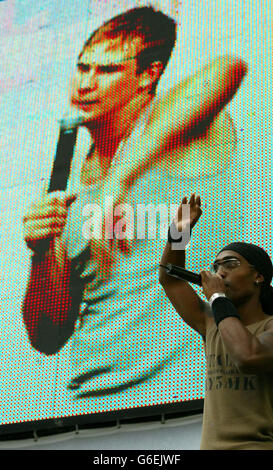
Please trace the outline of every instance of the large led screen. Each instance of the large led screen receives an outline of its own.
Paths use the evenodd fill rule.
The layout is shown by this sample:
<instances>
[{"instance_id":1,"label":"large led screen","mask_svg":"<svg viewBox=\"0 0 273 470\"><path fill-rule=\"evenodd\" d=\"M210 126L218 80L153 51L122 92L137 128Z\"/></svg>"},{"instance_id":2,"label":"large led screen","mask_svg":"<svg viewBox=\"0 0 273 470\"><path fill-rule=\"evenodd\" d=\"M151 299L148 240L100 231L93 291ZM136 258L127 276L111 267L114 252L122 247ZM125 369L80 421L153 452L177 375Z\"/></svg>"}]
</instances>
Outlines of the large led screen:
<instances>
[{"instance_id":1,"label":"large led screen","mask_svg":"<svg viewBox=\"0 0 273 470\"><path fill-rule=\"evenodd\" d=\"M167 238L167 230L183 197L194 193L201 196L203 213L186 248L186 268L196 273L209 268L219 250L232 241L248 241L260 245L272 255L271 196L272 192L271 19L267 1L247 2L243 0L164 0L151 2L110 0L1 0L0 5L1 62L0 81L0 146L1 150L0 209L1 224L0 276L1 426L83 416L141 409L145 407L201 403L205 389L205 358L202 338L180 318L159 281L159 265ZM201 287L194 286L199 295L204 298Z\"/></svg>"}]
</instances>

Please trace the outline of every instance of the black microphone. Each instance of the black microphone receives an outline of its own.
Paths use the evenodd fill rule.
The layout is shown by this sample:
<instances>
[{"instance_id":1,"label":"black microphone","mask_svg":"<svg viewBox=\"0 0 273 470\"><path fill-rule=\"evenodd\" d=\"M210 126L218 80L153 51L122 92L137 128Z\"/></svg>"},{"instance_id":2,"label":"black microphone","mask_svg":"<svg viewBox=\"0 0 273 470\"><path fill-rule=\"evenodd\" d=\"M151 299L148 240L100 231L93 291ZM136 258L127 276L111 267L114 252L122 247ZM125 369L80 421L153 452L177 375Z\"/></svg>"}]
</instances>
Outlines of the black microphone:
<instances>
[{"instance_id":1,"label":"black microphone","mask_svg":"<svg viewBox=\"0 0 273 470\"><path fill-rule=\"evenodd\" d=\"M49 193L60 190L65 192L70 172L71 162L73 157L75 144L76 144L78 127L83 122L83 118L79 116L75 117L69 116L60 120L60 126L57 146L52 170L49 185L47 191ZM49 249L51 240L45 239L40 241L34 251L39 255L44 255Z\"/></svg>"},{"instance_id":2,"label":"black microphone","mask_svg":"<svg viewBox=\"0 0 273 470\"><path fill-rule=\"evenodd\" d=\"M169 263L165 264L167 265L159 265L165 269L168 275L178 278L178 279L187 281L197 285L202 286L201 275L199 274L194 273L179 266L174 265Z\"/></svg>"},{"instance_id":3,"label":"black microphone","mask_svg":"<svg viewBox=\"0 0 273 470\"><path fill-rule=\"evenodd\" d=\"M73 157L74 147L76 143L78 127L84 120L80 117L68 117L60 120L60 127L58 141L56 150L55 157L48 189L48 193L59 190L63 191L66 189L70 171L71 161Z\"/></svg>"}]
</instances>

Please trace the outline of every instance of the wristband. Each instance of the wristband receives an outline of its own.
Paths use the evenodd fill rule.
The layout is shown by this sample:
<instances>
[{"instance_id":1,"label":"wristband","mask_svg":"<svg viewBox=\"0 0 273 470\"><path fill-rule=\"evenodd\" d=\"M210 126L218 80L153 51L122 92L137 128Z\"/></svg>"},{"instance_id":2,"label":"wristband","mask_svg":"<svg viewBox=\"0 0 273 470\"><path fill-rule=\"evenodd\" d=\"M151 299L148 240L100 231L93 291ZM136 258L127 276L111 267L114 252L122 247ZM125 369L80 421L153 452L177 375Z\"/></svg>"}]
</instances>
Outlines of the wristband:
<instances>
[{"instance_id":1,"label":"wristband","mask_svg":"<svg viewBox=\"0 0 273 470\"><path fill-rule=\"evenodd\" d=\"M240 321L240 317L235 306L234 305L231 300L226 297L222 296L217 296L212 302L211 306L213 315L217 326L218 328L219 323L224 319L230 317L235 317L239 319Z\"/></svg>"},{"instance_id":2,"label":"wristband","mask_svg":"<svg viewBox=\"0 0 273 470\"><path fill-rule=\"evenodd\" d=\"M216 293L212 294L212 295L208 301L210 306L211 308L212 306L212 304L215 299L219 297L226 297L226 295L225 294L220 292L221 293Z\"/></svg>"},{"instance_id":3,"label":"wristband","mask_svg":"<svg viewBox=\"0 0 273 470\"><path fill-rule=\"evenodd\" d=\"M183 234L177 228L174 221L172 221L172 222L168 229L168 241L170 244L175 243L181 243L183 239ZM192 231L190 227L190 237Z\"/></svg>"}]
</instances>

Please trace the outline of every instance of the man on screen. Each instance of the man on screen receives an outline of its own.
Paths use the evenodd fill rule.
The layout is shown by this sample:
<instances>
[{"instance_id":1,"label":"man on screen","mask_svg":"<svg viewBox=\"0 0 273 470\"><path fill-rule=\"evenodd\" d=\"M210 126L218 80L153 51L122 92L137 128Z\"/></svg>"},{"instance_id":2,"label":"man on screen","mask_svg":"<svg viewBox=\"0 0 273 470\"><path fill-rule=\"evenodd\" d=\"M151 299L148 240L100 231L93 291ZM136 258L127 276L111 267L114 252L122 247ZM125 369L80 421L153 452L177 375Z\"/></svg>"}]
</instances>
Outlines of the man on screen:
<instances>
[{"instance_id":1,"label":"man on screen","mask_svg":"<svg viewBox=\"0 0 273 470\"><path fill-rule=\"evenodd\" d=\"M187 150L193 141L205 146L211 136L220 133L218 115L237 90L246 71L245 64L228 56L217 59L188 79L178 84L160 97L156 97L156 87L169 59L176 40L176 26L172 19L149 6L131 10L110 20L92 34L80 53L72 86L71 103L83 118L83 125L90 133L92 143L80 168L72 165L68 187L71 192L46 194L31 205L24 219L25 241L33 252L30 278L23 306L23 315L31 343L36 349L49 355L58 352L73 334L73 341L71 351L73 370L69 388L78 399L108 394L117 394L143 383L148 383L179 355L181 348L180 340L172 335L166 316L160 320L158 313L159 305L164 310L164 300L157 284L157 241L133 238L129 240L119 237L115 230L113 238L104 236L112 227L106 210L100 237L86 237L86 219L88 204L94 203L103 208L109 194L114 208L125 202L134 207L140 203L165 203L167 199L166 182L170 175L169 170L177 169L176 183L181 186L181 168L188 157ZM49 250L42 254L38 244L45 238L50 240ZM205 163L209 173L216 163L212 155ZM202 157L192 163L192 167L201 165ZM73 161L77 163L77 148ZM223 162L216 161L220 169Z\"/></svg>"},{"instance_id":2,"label":"man on screen","mask_svg":"<svg viewBox=\"0 0 273 470\"><path fill-rule=\"evenodd\" d=\"M231 243L220 250L211 268L211 272L201 271L203 292L208 301L204 302L188 282L181 281L167 275L161 267L160 281L168 297L178 313L186 323L204 338L207 364L207 373L201 450L260 450L273 449L273 381L272 377L273 363L273 288L270 284L272 279L273 267L269 255L260 247L250 243L237 242ZM169 263L185 268L185 250L180 250L173 246L172 238L169 238L161 260L162 265ZM190 224L192 229L202 214L200 197L192 195L189 202L191 211ZM182 210L181 204L175 218L175 228L179 231L183 231ZM177 234L172 230L173 239L177 238ZM181 203L187 204L186 196Z\"/></svg>"}]
</instances>

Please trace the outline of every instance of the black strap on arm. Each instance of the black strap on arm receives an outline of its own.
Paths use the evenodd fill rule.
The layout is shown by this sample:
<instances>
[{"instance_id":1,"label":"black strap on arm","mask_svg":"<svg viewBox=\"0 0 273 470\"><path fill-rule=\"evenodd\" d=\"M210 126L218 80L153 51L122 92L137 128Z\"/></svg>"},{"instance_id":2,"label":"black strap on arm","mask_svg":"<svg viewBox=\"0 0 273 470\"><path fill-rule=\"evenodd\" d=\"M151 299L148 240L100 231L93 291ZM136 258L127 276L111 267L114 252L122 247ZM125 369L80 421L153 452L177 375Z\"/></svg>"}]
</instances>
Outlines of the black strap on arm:
<instances>
[{"instance_id":1,"label":"black strap on arm","mask_svg":"<svg viewBox=\"0 0 273 470\"><path fill-rule=\"evenodd\" d=\"M211 309L217 326L218 328L219 323L226 318L231 317L235 317L239 319L240 321L240 317L235 306L234 305L231 300L226 297L218 297L214 300L213 300Z\"/></svg>"}]
</instances>

